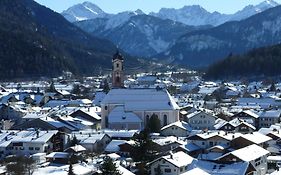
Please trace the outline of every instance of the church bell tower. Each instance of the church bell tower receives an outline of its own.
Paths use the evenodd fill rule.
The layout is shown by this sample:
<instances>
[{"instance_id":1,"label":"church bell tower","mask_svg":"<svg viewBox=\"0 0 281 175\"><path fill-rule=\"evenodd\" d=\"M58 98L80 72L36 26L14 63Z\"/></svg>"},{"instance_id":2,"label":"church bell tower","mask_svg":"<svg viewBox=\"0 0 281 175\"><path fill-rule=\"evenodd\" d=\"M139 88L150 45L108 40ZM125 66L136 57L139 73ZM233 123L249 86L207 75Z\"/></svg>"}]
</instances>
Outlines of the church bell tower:
<instances>
[{"instance_id":1,"label":"church bell tower","mask_svg":"<svg viewBox=\"0 0 281 175\"><path fill-rule=\"evenodd\" d=\"M112 69L113 67L112 74L112 87L115 88L123 88L124 86L124 72L123 65L124 59L123 57L119 52L118 50L114 55L112 61L113 66Z\"/></svg>"}]
</instances>

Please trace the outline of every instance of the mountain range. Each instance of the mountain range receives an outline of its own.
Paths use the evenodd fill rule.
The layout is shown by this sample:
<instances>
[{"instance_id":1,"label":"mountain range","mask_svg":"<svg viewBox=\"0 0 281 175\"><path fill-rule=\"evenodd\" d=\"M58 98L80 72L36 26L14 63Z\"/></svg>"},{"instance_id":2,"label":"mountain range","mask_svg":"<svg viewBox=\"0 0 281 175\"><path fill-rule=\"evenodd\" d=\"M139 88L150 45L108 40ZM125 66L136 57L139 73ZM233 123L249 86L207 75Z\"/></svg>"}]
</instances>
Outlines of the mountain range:
<instances>
[{"instance_id":1,"label":"mountain range","mask_svg":"<svg viewBox=\"0 0 281 175\"><path fill-rule=\"evenodd\" d=\"M208 25L217 26L224 23L228 21L238 21L242 20L266 10L270 8L278 6L279 4L272 0L267 0L257 5L249 5L244 8L241 10L233 14L224 14L214 11L216 12L209 12L199 5L185 6L184 7L179 9L169 8L163 8L157 13L150 13L150 15L158 17L164 19L168 19L183 23L187 25L199 26L200 25Z\"/></svg>"},{"instance_id":2,"label":"mountain range","mask_svg":"<svg viewBox=\"0 0 281 175\"><path fill-rule=\"evenodd\" d=\"M160 58L169 58L175 62L188 65L192 67L203 67L222 59L226 57L230 54L238 54L246 52L254 48L273 45L281 42L281 6L277 6L260 13L244 20L232 22L228 22L219 26L209 29L192 32L180 37L172 47L164 53L157 56Z\"/></svg>"},{"instance_id":3,"label":"mountain range","mask_svg":"<svg viewBox=\"0 0 281 175\"><path fill-rule=\"evenodd\" d=\"M133 55L141 57L150 57L164 51L175 43L176 40L181 36L189 32L200 29L206 28L208 26L202 27L188 26L184 24L170 20L166 20L144 14L140 15L135 15L135 13L126 13L132 16L127 19L123 17L125 12L117 15L110 19L104 18L97 18L95 19L77 22L73 23L93 36L102 38L107 39L111 41L117 45L125 51ZM122 21L122 25L117 25L116 21L120 24ZM116 26L113 28L107 27L114 25Z\"/></svg>"},{"instance_id":4,"label":"mountain range","mask_svg":"<svg viewBox=\"0 0 281 175\"><path fill-rule=\"evenodd\" d=\"M169 8L161 8L158 13L152 12L147 15L158 17L162 19L168 19L182 23L191 26L200 26L209 25L216 26L224 23L228 21L238 21L249 17L259 13L270 8L278 6L279 4L272 0L267 0L257 5L249 5L237 12L233 14L225 14L217 12L209 12L202 7L198 5L185 6L179 9ZM94 4L86 1L86 2L79 4L73 6L62 12L62 15L71 22L74 22L99 18L111 18L117 14L112 14L104 12L101 8ZM129 14L129 18L134 12L122 12L116 15L125 14ZM144 14L141 10L135 10L135 15Z\"/></svg>"},{"instance_id":5,"label":"mountain range","mask_svg":"<svg viewBox=\"0 0 281 175\"><path fill-rule=\"evenodd\" d=\"M256 47L260 47L268 45L277 44L279 40L279 32L278 19L281 13L274 9L279 9L278 3L271 0L267 0L255 6L250 5L233 14L223 14L216 12L212 13L197 5L190 6L186 6L180 9L162 9L157 13L146 14L140 10L123 12L116 14L110 14L103 11L95 5L88 2L76 5L64 11L62 14L66 19L70 19L74 24L95 37L109 40L128 53L140 57L144 57L186 65L195 68L207 66L212 63L224 58L231 53L242 53ZM92 16L87 13L92 13ZM273 13L271 18L270 13Z\"/></svg>"}]
</instances>

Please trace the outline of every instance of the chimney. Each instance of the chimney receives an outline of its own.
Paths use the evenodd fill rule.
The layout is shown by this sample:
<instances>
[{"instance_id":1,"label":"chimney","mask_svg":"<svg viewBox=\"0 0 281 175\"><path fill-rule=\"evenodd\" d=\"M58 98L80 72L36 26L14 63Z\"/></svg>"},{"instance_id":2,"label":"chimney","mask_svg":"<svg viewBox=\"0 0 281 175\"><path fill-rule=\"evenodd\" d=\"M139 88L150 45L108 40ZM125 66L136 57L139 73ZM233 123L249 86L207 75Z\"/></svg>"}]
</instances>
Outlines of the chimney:
<instances>
[{"instance_id":1,"label":"chimney","mask_svg":"<svg viewBox=\"0 0 281 175\"><path fill-rule=\"evenodd\" d=\"M171 150L169 154L170 154L170 159L173 159L173 154Z\"/></svg>"},{"instance_id":2,"label":"chimney","mask_svg":"<svg viewBox=\"0 0 281 175\"><path fill-rule=\"evenodd\" d=\"M39 138L39 130L36 130L36 137Z\"/></svg>"}]
</instances>

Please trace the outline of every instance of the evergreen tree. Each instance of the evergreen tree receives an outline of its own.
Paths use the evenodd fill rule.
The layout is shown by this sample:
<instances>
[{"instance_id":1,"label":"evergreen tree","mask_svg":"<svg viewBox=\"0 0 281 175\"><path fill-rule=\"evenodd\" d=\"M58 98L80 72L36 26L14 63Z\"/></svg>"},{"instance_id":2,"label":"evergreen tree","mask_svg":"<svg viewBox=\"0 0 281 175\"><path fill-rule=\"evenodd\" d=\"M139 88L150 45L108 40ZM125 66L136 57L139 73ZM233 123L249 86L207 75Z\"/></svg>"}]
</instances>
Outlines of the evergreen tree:
<instances>
[{"instance_id":1,"label":"evergreen tree","mask_svg":"<svg viewBox=\"0 0 281 175\"><path fill-rule=\"evenodd\" d=\"M76 136L75 137L75 134L71 140L69 139L70 142L69 145L71 147L76 145L80 143L79 142Z\"/></svg>"},{"instance_id":2,"label":"evergreen tree","mask_svg":"<svg viewBox=\"0 0 281 175\"><path fill-rule=\"evenodd\" d=\"M68 173L68 175L75 175L75 173L73 171L73 166L71 162L70 163Z\"/></svg>"},{"instance_id":3,"label":"evergreen tree","mask_svg":"<svg viewBox=\"0 0 281 175\"><path fill-rule=\"evenodd\" d=\"M78 84L74 84L73 87L72 91L70 91L74 94L79 95L81 94L81 90L79 85Z\"/></svg>"},{"instance_id":4,"label":"evergreen tree","mask_svg":"<svg viewBox=\"0 0 281 175\"><path fill-rule=\"evenodd\" d=\"M107 79L106 78L103 82L102 89L103 87L103 92L107 93L111 90L110 89Z\"/></svg>"},{"instance_id":5,"label":"evergreen tree","mask_svg":"<svg viewBox=\"0 0 281 175\"><path fill-rule=\"evenodd\" d=\"M161 129L161 123L157 115L155 114L153 114L150 119L149 118L148 124L147 126L150 132L155 133L159 133Z\"/></svg>"},{"instance_id":6,"label":"evergreen tree","mask_svg":"<svg viewBox=\"0 0 281 175\"><path fill-rule=\"evenodd\" d=\"M141 131L138 135L134 136L134 140L135 144L134 143L133 148L130 153L130 154L135 162L140 162L137 167L138 167L138 174L144 175L147 174L147 170L145 168L146 163L147 163L155 159L159 151L152 141L149 136L150 132L149 133L149 128L144 129L146 130Z\"/></svg>"},{"instance_id":7,"label":"evergreen tree","mask_svg":"<svg viewBox=\"0 0 281 175\"><path fill-rule=\"evenodd\" d=\"M6 170L8 174L17 175L32 175L36 167L35 162L32 158L25 157L21 156L11 156L13 157L9 157L5 158L4 162L6 166Z\"/></svg>"},{"instance_id":8,"label":"evergreen tree","mask_svg":"<svg viewBox=\"0 0 281 175\"><path fill-rule=\"evenodd\" d=\"M272 82L270 87L269 90L270 91L272 92L276 91L276 87L274 82Z\"/></svg>"},{"instance_id":9,"label":"evergreen tree","mask_svg":"<svg viewBox=\"0 0 281 175\"><path fill-rule=\"evenodd\" d=\"M49 87L46 91L49 92L56 92L56 89L54 85L54 82L52 81Z\"/></svg>"},{"instance_id":10,"label":"evergreen tree","mask_svg":"<svg viewBox=\"0 0 281 175\"><path fill-rule=\"evenodd\" d=\"M104 158L104 161L101 167L101 169L102 175L121 175L120 171L119 171L117 166L110 157L109 158L108 156Z\"/></svg>"}]
</instances>

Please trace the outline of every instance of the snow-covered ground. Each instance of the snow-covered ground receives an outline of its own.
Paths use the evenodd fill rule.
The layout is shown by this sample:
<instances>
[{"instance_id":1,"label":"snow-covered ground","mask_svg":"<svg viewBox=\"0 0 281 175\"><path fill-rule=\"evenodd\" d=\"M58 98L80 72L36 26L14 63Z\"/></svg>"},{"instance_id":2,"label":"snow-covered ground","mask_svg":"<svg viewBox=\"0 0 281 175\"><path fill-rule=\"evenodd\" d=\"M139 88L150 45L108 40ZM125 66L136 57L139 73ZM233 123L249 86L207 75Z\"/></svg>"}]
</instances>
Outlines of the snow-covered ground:
<instances>
[{"instance_id":1,"label":"snow-covered ground","mask_svg":"<svg viewBox=\"0 0 281 175\"><path fill-rule=\"evenodd\" d=\"M49 166L36 169L33 175L46 175L44 174L53 175L68 175L69 165L51 165ZM91 173L92 171L92 169L86 165L78 164L74 164L73 167L73 172L77 175L86 175Z\"/></svg>"}]
</instances>

